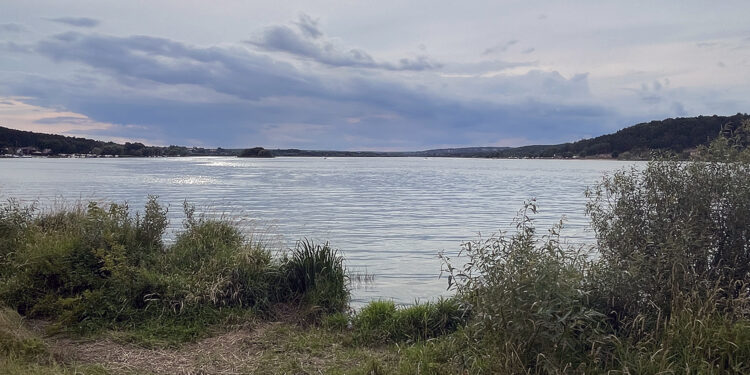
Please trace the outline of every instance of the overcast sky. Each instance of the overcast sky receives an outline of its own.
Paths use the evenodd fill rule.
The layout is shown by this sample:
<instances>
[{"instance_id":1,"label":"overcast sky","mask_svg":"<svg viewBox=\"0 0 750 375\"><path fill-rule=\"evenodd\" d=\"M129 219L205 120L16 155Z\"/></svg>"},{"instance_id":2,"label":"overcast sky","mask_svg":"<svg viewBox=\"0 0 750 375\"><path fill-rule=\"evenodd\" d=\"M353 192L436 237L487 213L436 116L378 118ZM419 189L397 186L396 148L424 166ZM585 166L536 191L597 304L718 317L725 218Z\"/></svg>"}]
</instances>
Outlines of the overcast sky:
<instances>
[{"instance_id":1,"label":"overcast sky","mask_svg":"<svg viewBox=\"0 0 750 375\"><path fill-rule=\"evenodd\" d=\"M361 150L408 150L462 146L510 146L571 141L608 133L635 123L672 117L750 112L750 1L400 1L251 1L229 0L197 1L65 1L5 0L0 7L0 126L117 141L135 140L155 145L246 147L250 146Z\"/></svg>"}]
</instances>

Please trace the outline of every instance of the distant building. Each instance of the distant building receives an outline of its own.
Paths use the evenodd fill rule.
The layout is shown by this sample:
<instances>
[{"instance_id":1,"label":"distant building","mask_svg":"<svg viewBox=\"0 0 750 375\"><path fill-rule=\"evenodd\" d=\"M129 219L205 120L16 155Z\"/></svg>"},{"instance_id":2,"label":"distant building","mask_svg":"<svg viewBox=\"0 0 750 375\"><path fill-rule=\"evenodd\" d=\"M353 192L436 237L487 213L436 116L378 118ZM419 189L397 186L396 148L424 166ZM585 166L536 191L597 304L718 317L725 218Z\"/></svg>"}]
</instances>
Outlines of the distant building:
<instances>
[{"instance_id":1,"label":"distant building","mask_svg":"<svg viewBox=\"0 0 750 375\"><path fill-rule=\"evenodd\" d=\"M23 147L16 149L16 154L21 155L30 155L36 152L39 152L38 148L37 148L33 146L25 146L27 147Z\"/></svg>"}]
</instances>

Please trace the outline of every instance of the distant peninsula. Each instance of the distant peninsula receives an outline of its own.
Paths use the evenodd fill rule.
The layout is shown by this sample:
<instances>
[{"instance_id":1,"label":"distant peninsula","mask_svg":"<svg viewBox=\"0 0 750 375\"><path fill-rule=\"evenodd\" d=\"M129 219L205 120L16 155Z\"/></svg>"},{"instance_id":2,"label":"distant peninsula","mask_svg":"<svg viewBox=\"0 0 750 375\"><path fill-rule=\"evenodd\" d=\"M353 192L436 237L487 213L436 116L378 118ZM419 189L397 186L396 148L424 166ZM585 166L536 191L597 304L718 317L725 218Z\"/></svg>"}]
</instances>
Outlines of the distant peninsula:
<instances>
[{"instance_id":1,"label":"distant peninsula","mask_svg":"<svg viewBox=\"0 0 750 375\"><path fill-rule=\"evenodd\" d=\"M272 152L262 147L254 147L254 148L242 150L237 157L250 158L270 158L274 157Z\"/></svg>"},{"instance_id":2,"label":"distant peninsula","mask_svg":"<svg viewBox=\"0 0 750 375\"><path fill-rule=\"evenodd\" d=\"M575 142L551 145L534 145L518 147L471 147L435 149L420 151L393 152L387 151L350 151L252 148L244 149L213 148L174 146L147 146L139 142L121 144L67 136L30 132L0 127L0 156L7 157L37 156L54 157L148 157L205 156L230 156L264 158L279 156L322 157L459 157L492 158L610 158L630 160L648 158L651 152L664 151L687 157L691 151L702 145L707 145L720 134L723 129L730 128L746 119L750 119L750 115L739 113L732 116L705 116L672 118L633 125L613 133Z\"/></svg>"}]
</instances>

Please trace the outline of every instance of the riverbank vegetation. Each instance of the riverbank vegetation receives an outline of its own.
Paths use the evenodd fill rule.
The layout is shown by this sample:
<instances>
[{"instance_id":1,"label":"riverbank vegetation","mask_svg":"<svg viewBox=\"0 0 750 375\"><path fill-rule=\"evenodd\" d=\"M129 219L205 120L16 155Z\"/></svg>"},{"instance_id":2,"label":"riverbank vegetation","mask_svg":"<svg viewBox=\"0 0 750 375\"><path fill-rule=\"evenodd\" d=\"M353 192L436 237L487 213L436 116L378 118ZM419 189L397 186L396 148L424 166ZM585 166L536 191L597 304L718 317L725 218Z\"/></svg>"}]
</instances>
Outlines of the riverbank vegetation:
<instances>
[{"instance_id":1,"label":"riverbank vegetation","mask_svg":"<svg viewBox=\"0 0 750 375\"><path fill-rule=\"evenodd\" d=\"M544 231L535 227L536 201L528 202L515 220L515 230L469 241L462 246L460 257L444 252L444 275L453 297L404 307L388 301L373 301L356 312L347 309L348 285L342 255L328 244L305 240L284 253L243 232L232 222L201 217L187 204L183 227L169 244L163 241L167 211L152 197L140 214L132 214L127 205L92 203L50 213L9 201L0 210L0 299L5 306L0 312L0 368L6 373L203 373L474 374L663 374L668 373L750 374L750 151L750 122L746 121L698 152L692 163L661 157L644 168L625 169L607 177L588 191L587 211L598 241L590 247L570 246L563 239L564 223Z\"/></svg>"}]
</instances>

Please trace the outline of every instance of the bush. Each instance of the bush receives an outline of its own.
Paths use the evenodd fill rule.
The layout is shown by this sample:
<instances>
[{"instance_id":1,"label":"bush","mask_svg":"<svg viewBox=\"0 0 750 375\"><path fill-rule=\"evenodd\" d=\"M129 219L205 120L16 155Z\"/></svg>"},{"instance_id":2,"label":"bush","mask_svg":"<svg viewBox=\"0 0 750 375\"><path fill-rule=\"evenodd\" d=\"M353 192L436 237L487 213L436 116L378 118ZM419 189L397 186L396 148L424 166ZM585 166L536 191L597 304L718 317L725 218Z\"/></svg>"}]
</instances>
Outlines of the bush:
<instances>
[{"instance_id":1,"label":"bush","mask_svg":"<svg viewBox=\"0 0 750 375\"><path fill-rule=\"evenodd\" d=\"M321 246L305 240L285 259L274 259L264 243L244 235L234 223L222 219L216 220L195 216L193 207L186 204L184 226L171 245L165 246L162 239L167 223L167 210L160 206L155 197L150 197L143 214L131 215L127 205L90 203L52 212L37 212L34 207L22 207L12 200L0 208L0 300L26 316L52 318L60 328L88 331L117 327L140 331L147 341L159 342L159 335L171 336L179 341L199 337L208 325L242 314L244 310L268 312L274 303L303 304L320 313L342 311L349 300L342 257L327 244Z\"/></svg>"},{"instance_id":2,"label":"bush","mask_svg":"<svg viewBox=\"0 0 750 375\"><path fill-rule=\"evenodd\" d=\"M610 310L613 321L620 323L631 321L638 315L645 315L652 326L660 316L669 315L676 298L688 294L697 293L705 298L718 287L727 299L747 296L748 291L745 287L750 281L750 164L731 160L680 162L668 160L651 161L645 169L631 169L617 172L586 193L590 198L587 209L597 236L602 269L598 282L606 289L600 299L608 303L600 308Z\"/></svg>"},{"instance_id":3,"label":"bush","mask_svg":"<svg viewBox=\"0 0 750 375\"><path fill-rule=\"evenodd\" d=\"M559 237L560 226L553 228L547 236L538 236L531 215L536 212L536 205L532 201L520 212L517 222L517 233L509 237L503 233L465 243L461 252L468 262L458 270L446 259L450 287L455 290L459 299L470 307L473 319L464 333L469 346L482 348L475 356L488 356L494 359L488 363L488 371L503 373L555 373L576 369L582 364L597 361L602 354L601 344L609 330L604 315L592 307L588 297L592 292L585 281L593 264L581 249L562 246Z\"/></svg>"},{"instance_id":4,"label":"bush","mask_svg":"<svg viewBox=\"0 0 750 375\"><path fill-rule=\"evenodd\" d=\"M187 307L205 305L216 307L230 306L266 309L270 303L271 287L279 267L272 262L271 255L264 243L246 239L235 225L226 221L194 217L192 207L186 206L185 230L177 235L174 243L160 258L158 264L158 276L162 282L162 288L157 291L151 291L149 298L161 300L178 312Z\"/></svg>"},{"instance_id":5,"label":"bush","mask_svg":"<svg viewBox=\"0 0 750 375\"><path fill-rule=\"evenodd\" d=\"M162 252L161 236L165 226L165 212L153 209L156 204L155 197L150 197L145 217L130 218L127 205L110 204L104 207L92 202L86 207L79 205L65 211L43 214L32 218L27 216L23 232L24 241L16 242L13 249L5 259L4 268L8 271L0 284L0 298L23 314L31 316L54 317L71 324L75 324L87 319L119 320L127 309L135 306L143 269L151 264L156 256ZM5 208L21 212L25 211L12 205ZM19 215L10 215L11 219Z\"/></svg>"}]
</instances>

